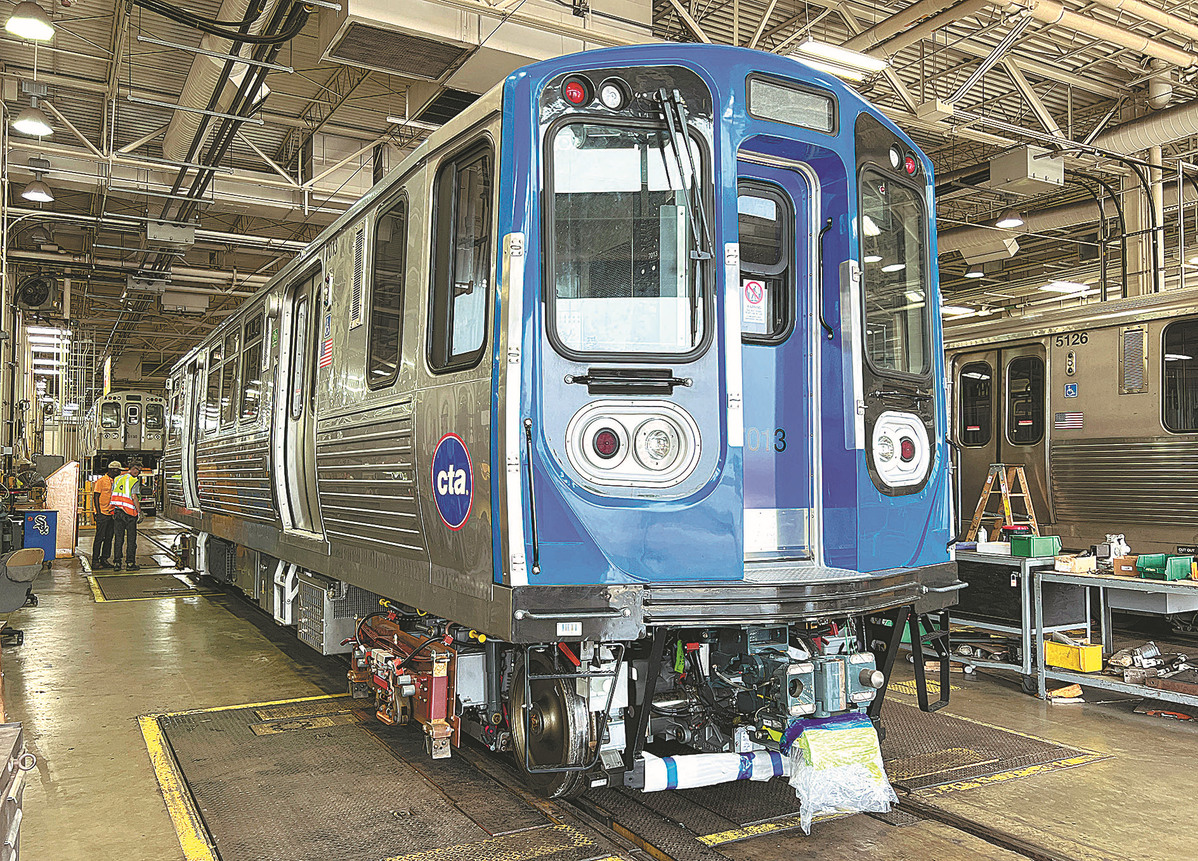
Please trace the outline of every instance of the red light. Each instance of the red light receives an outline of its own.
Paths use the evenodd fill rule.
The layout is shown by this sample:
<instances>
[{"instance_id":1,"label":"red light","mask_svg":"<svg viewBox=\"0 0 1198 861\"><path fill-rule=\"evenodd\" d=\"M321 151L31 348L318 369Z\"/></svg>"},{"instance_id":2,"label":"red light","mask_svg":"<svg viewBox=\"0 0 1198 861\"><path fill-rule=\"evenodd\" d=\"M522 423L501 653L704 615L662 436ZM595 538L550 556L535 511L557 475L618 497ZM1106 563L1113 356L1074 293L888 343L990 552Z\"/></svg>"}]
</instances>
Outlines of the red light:
<instances>
[{"instance_id":1,"label":"red light","mask_svg":"<svg viewBox=\"0 0 1198 861\"><path fill-rule=\"evenodd\" d=\"M574 79L566 82L562 91L566 100L575 105L584 105L588 100L588 89L581 81Z\"/></svg>"},{"instance_id":2,"label":"red light","mask_svg":"<svg viewBox=\"0 0 1198 861\"><path fill-rule=\"evenodd\" d=\"M916 456L916 447L913 440L905 437L900 441L900 457L903 462L911 462Z\"/></svg>"},{"instance_id":3,"label":"red light","mask_svg":"<svg viewBox=\"0 0 1198 861\"><path fill-rule=\"evenodd\" d=\"M907 174L913 176L915 175L918 169L918 163L913 155L907 154L904 159L904 168Z\"/></svg>"},{"instance_id":4,"label":"red light","mask_svg":"<svg viewBox=\"0 0 1198 861\"><path fill-rule=\"evenodd\" d=\"M594 435L593 444L595 452L601 457L605 459L609 459L615 456L619 450L620 444L619 438L615 432L609 429L602 429Z\"/></svg>"}]
</instances>

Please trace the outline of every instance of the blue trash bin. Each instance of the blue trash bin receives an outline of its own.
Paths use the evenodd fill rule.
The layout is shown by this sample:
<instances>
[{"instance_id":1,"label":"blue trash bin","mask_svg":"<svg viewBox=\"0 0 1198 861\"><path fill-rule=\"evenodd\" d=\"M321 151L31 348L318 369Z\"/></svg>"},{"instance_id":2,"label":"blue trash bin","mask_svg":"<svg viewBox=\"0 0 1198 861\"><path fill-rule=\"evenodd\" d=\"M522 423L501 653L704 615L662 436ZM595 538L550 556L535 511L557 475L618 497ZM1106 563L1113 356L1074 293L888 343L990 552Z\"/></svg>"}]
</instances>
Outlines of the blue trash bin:
<instances>
[{"instance_id":1,"label":"blue trash bin","mask_svg":"<svg viewBox=\"0 0 1198 861\"><path fill-rule=\"evenodd\" d=\"M44 552L44 559L48 562L56 558L57 544L57 511L51 510L25 511L24 518L24 548L41 548Z\"/></svg>"}]
</instances>

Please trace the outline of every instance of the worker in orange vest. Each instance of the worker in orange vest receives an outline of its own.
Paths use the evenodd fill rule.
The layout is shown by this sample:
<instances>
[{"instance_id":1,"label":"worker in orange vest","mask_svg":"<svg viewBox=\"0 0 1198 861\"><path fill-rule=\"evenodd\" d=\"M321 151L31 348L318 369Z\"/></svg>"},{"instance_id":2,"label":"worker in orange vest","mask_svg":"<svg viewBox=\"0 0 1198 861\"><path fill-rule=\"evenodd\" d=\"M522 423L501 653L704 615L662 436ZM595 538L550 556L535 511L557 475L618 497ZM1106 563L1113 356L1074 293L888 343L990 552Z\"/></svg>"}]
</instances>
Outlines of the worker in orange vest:
<instances>
[{"instance_id":1,"label":"worker in orange vest","mask_svg":"<svg viewBox=\"0 0 1198 861\"><path fill-rule=\"evenodd\" d=\"M92 569L108 569L112 567L108 559L112 549L115 525L114 518L114 507L111 500L114 479L124 470L119 460L113 460L108 465L107 471L99 477L93 486L93 506L96 530L93 542Z\"/></svg>"},{"instance_id":2,"label":"worker in orange vest","mask_svg":"<svg viewBox=\"0 0 1198 861\"><path fill-rule=\"evenodd\" d=\"M123 473L114 480L111 499L114 509L115 527L113 568L118 571L122 569L122 546L124 546L124 561L126 570L135 571L140 567L136 564L137 525L140 515L140 484L138 478L140 471L140 464L132 463L127 471Z\"/></svg>"}]
</instances>

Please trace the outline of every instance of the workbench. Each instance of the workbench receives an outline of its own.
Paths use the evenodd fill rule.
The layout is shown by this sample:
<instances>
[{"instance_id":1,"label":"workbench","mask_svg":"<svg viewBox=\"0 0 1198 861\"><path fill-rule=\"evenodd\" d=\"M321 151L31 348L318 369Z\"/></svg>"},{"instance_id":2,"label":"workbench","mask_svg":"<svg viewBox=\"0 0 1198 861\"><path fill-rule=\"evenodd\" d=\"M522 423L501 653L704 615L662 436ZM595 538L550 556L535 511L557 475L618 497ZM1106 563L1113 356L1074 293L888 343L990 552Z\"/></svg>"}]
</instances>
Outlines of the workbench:
<instances>
[{"instance_id":1,"label":"workbench","mask_svg":"<svg viewBox=\"0 0 1198 861\"><path fill-rule=\"evenodd\" d=\"M1001 570L1004 579L1009 577L1017 590L1019 621L1018 626L975 616L966 609L955 609L953 615L957 623L975 629L1020 637L1022 648L1021 662L1011 662L971 657L963 660L976 667L1017 670L1023 674L1029 694L1035 669L1033 662L1032 615L1032 576L1035 572L1052 569L1056 557L1019 557L1007 555L979 553L975 551L956 551L955 561L990 566ZM1059 617L1044 629L1047 633L1073 631L1085 627L1088 636L1091 627L1088 594L1079 596L1078 602L1085 610L1076 614L1079 618ZM966 595L962 594L962 606L966 603Z\"/></svg>"},{"instance_id":2,"label":"workbench","mask_svg":"<svg viewBox=\"0 0 1198 861\"><path fill-rule=\"evenodd\" d=\"M1167 596L1198 601L1198 582L1191 580L1159 581L1111 574L1077 574L1057 572L1049 569L1036 569L1032 575L1033 596L1032 632L1035 644L1037 691L1039 698L1045 698L1047 679L1198 707L1198 696L1125 682L1121 679L1100 673L1082 673L1047 667L1045 663L1043 644L1044 635L1052 632L1043 625L1043 590L1045 584L1068 584L1096 589L1099 597L1099 628L1104 657L1114 651L1110 609L1112 602L1109 592ZM1118 601L1120 608L1127 602Z\"/></svg>"}]
</instances>

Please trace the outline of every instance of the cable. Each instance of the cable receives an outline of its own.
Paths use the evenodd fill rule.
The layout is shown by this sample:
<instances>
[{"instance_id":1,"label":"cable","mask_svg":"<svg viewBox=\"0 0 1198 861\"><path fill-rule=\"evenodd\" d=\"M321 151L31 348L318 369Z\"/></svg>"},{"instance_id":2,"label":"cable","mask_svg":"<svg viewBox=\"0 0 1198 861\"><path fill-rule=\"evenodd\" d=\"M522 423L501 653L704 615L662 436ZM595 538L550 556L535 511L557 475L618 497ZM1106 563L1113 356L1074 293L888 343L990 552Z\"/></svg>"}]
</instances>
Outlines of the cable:
<instances>
[{"instance_id":1,"label":"cable","mask_svg":"<svg viewBox=\"0 0 1198 861\"><path fill-rule=\"evenodd\" d=\"M297 17L290 28L275 34L260 34L240 33L216 26L203 19L195 18L159 0L133 0L137 5L168 19L197 29L205 33L232 41L255 45L279 45L289 41L298 35L306 24L310 13L306 10Z\"/></svg>"},{"instance_id":2,"label":"cable","mask_svg":"<svg viewBox=\"0 0 1198 861\"><path fill-rule=\"evenodd\" d=\"M238 21L227 21L205 18L199 14L186 9L176 7L162 0L156 0L160 5L174 10L178 15L187 17L194 20L203 22L215 27L239 27L254 23L261 14L261 9L251 13L247 9L247 15ZM145 5L140 2L136 5Z\"/></svg>"},{"instance_id":3,"label":"cable","mask_svg":"<svg viewBox=\"0 0 1198 861\"><path fill-rule=\"evenodd\" d=\"M442 639L440 635L435 635L425 640L415 647L395 668L397 672L408 664L419 652L432 643Z\"/></svg>"}]
</instances>

